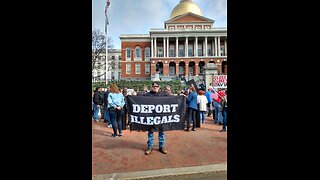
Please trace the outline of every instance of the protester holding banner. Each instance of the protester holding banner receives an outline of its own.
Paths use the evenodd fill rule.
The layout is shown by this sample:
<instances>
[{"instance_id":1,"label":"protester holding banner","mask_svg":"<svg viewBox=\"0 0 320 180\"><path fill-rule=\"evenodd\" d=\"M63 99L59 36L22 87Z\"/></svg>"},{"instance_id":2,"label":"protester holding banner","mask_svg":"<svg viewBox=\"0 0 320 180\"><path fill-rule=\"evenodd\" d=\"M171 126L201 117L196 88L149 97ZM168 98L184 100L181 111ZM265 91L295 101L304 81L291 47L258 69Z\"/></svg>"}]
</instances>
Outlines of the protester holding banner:
<instances>
[{"instance_id":1,"label":"protester holding banner","mask_svg":"<svg viewBox=\"0 0 320 180\"><path fill-rule=\"evenodd\" d=\"M171 91L171 86L170 85L166 85L162 91L162 93L163 93L167 96L173 95Z\"/></svg>"},{"instance_id":2,"label":"protester holding banner","mask_svg":"<svg viewBox=\"0 0 320 180\"><path fill-rule=\"evenodd\" d=\"M128 91L127 93L128 89L126 88L124 88L121 93L122 93L125 99L125 105L123 107L123 112L121 122L122 120L122 130L125 130L127 125L127 110L126 106L127 102L126 99L127 101L126 96L128 95Z\"/></svg>"},{"instance_id":3,"label":"protester holding banner","mask_svg":"<svg viewBox=\"0 0 320 180\"><path fill-rule=\"evenodd\" d=\"M165 139L164 134L164 130L162 126L162 124L158 124L160 125L154 126L153 125L154 129L150 129L148 132L148 139L147 143L148 147L144 154L148 155L151 154L153 146L154 140L154 131L157 127L158 129L158 135L159 147L159 151L163 153L163 154L167 154L167 151L164 146L164 141ZM144 96L168 96L164 93L159 92L159 88L160 88L159 84L157 82L153 82L151 91L148 92L143 95Z\"/></svg>"},{"instance_id":4,"label":"protester holding banner","mask_svg":"<svg viewBox=\"0 0 320 180\"><path fill-rule=\"evenodd\" d=\"M123 95L118 88L116 84L112 84L110 88L110 92L108 96L108 108L112 125L113 131L114 132L112 135L113 137L122 136L122 122L123 108L125 104L125 100ZM119 130L119 134L117 134L117 129Z\"/></svg>"},{"instance_id":5,"label":"protester holding banner","mask_svg":"<svg viewBox=\"0 0 320 180\"><path fill-rule=\"evenodd\" d=\"M192 119L193 125L191 130L194 131L195 131L196 121L195 117L197 109L198 109L197 104L197 97L196 90L194 86L190 86L189 91L188 99L187 100L188 108L188 112L187 129L184 131L190 131L190 122Z\"/></svg>"}]
</instances>

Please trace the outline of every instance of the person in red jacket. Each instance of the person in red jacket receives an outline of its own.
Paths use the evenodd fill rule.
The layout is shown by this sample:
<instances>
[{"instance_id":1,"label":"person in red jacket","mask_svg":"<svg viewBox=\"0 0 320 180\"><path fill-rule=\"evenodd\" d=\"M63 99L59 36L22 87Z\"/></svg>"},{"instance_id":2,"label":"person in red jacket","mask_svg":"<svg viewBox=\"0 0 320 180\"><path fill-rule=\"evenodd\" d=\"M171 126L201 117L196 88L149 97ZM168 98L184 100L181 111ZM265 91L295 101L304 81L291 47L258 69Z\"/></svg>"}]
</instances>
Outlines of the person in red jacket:
<instances>
[{"instance_id":1,"label":"person in red jacket","mask_svg":"<svg viewBox=\"0 0 320 180\"><path fill-rule=\"evenodd\" d=\"M214 122L215 124L219 124L222 125L223 123L222 110L221 103L220 105L221 101L221 94L219 94L219 93L216 89L214 93L218 94L217 95L217 97L215 100L213 97L213 105L215 109L215 115Z\"/></svg>"}]
</instances>

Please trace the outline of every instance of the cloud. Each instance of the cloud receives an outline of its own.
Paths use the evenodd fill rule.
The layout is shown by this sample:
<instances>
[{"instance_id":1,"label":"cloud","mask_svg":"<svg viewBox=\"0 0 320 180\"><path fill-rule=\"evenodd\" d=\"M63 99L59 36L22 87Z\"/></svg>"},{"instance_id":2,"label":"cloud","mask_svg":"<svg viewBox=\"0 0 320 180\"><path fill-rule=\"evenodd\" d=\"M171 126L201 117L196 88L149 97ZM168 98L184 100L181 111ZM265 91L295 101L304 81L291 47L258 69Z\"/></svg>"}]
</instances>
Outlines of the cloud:
<instances>
[{"instance_id":1,"label":"cloud","mask_svg":"<svg viewBox=\"0 0 320 180\"><path fill-rule=\"evenodd\" d=\"M170 18L170 14L174 7L178 4L180 0L110 0L110 5L108 11L108 17L109 21L108 30L108 35L113 39L114 48L121 48L121 43L119 37L123 34L148 34L151 28L164 28L164 22ZM211 19L215 20L215 27L226 27L226 0L194 0L192 1L198 4L204 16ZM97 28L102 30L100 31L104 31L104 24L105 20L104 13L104 9L106 4L106 0L92 0L92 29Z\"/></svg>"}]
</instances>

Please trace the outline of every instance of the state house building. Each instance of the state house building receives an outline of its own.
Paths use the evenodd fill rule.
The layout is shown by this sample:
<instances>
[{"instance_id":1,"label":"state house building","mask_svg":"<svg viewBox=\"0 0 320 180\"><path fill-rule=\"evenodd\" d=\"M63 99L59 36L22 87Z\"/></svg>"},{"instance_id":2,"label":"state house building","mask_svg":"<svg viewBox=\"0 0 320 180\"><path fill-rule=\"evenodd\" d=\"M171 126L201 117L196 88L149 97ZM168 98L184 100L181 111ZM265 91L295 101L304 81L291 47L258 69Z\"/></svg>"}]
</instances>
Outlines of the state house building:
<instances>
[{"instance_id":1,"label":"state house building","mask_svg":"<svg viewBox=\"0 0 320 180\"><path fill-rule=\"evenodd\" d=\"M197 76L200 80L203 75L203 71L207 64L210 63L217 68L218 74L227 74L227 28L214 28L214 20L203 16L199 7L191 0L180 0L179 4L172 10L169 20L165 21L163 29L151 29L148 34L126 34L120 36L121 44L121 56L123 57L121 63L121 79L140 80L154 80L156 73L159 73L160 80L171 80L180 77L186 77L186 79L191 79Z\"/></svg>"}]
</instances>

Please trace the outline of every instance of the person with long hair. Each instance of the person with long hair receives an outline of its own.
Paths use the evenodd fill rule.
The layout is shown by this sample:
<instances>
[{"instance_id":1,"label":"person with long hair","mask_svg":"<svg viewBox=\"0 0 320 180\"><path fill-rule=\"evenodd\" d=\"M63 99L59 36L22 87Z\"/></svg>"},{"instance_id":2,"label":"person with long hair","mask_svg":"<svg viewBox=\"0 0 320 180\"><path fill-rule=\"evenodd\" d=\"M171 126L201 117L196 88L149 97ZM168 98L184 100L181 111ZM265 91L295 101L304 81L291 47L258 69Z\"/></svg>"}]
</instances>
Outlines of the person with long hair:
<instances>
[{"instance_id":1,"label":"person with long hair","mask_svg":"<svg viewBox=\"0 0 320 180\"><path fill-rule=\"evenodd\" d=\"M190 122L192 119L193 125L191 130L194 131L195 131L196 123L195 115L196 115L198 109L197 102L197 96L195 87L191 86L190 86L189 90L189 94L187 100L188 108L188 112L187 129L186 127L185 131L190 131Z\"/></svg>"},{"instance_id":2,"label":"person with long hair","mask_svg":"<svg viewBox=\"0 0 320 180\"><path fill-rule=\"evenodd\" d=\"M110 92L108 96L108 108L112 125L113 131L114 132L112 135L113 137L122 136L122 122L123 108L125 104L125 100L123 95L120 91L116 84L112 84L110 88ZM118 128L119 133L118 135L117 130Z\"/></svg>"}]
</instances>

